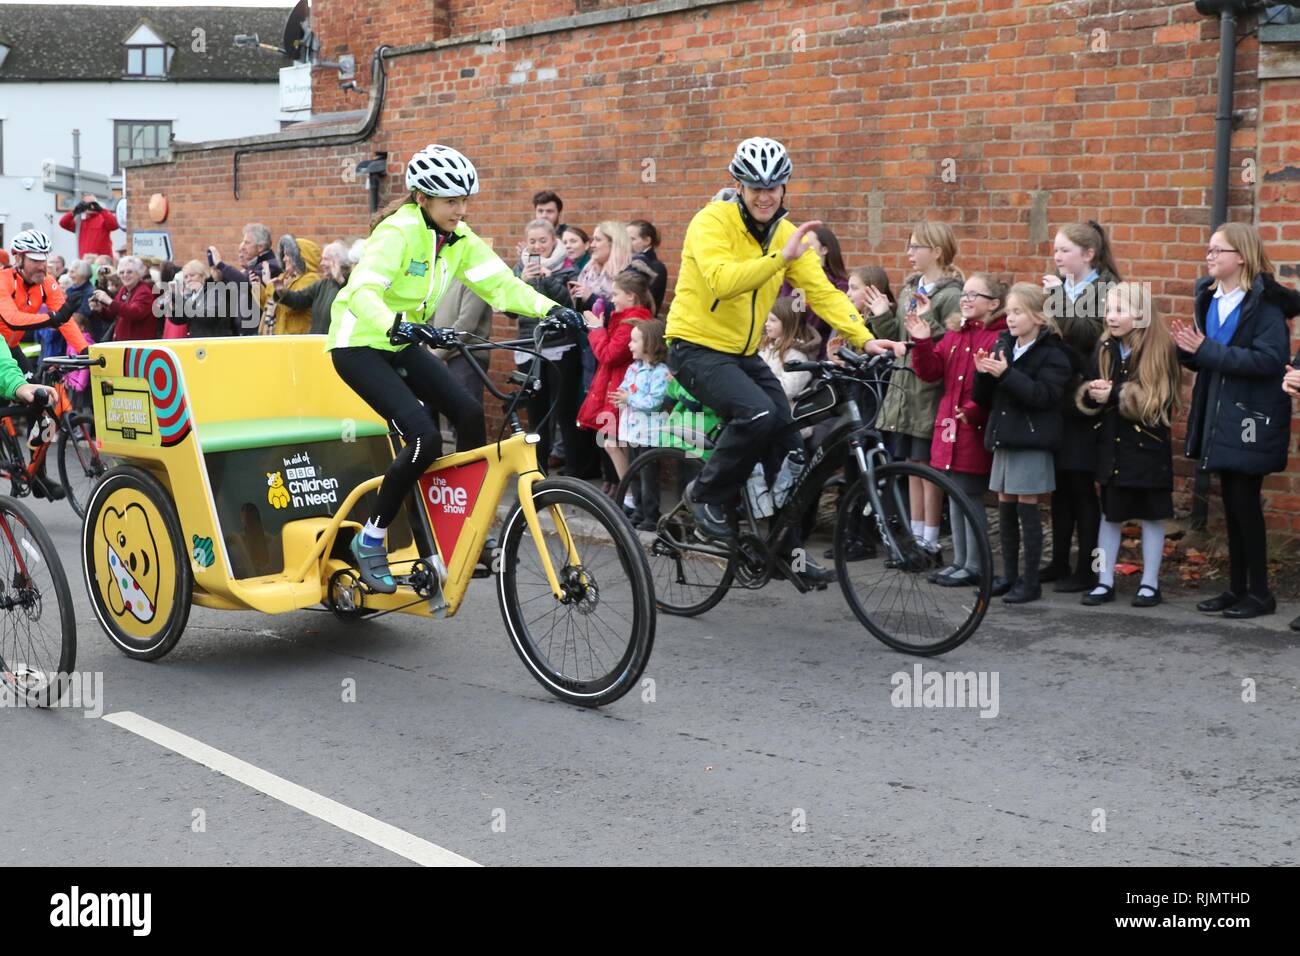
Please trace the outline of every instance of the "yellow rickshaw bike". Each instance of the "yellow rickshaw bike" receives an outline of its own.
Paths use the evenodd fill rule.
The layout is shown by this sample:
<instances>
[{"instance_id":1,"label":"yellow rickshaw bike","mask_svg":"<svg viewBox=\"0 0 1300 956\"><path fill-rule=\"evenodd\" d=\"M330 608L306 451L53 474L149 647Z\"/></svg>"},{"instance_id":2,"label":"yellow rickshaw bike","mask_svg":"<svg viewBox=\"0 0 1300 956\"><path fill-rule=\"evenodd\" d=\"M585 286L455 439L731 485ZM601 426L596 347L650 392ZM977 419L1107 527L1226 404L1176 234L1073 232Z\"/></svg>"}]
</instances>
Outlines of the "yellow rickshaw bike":
<instances>
[{"instance_id":1,"label":"yellow rickshaw bike","mask_svg":"<svg viewBox=\"0 0 1300 956\"><path fill-rule=\"evenodd\" d=\"M506 515L491 560L502 617L511 642L532 675L552 694L570 703L594 707L617 700L638 682L652 649L656 613L648 565L625 514L597 489L575 479L544 476L536 460L537 434L525 433L515 410L540 387L540 339L554 321L538 323L537 340L493 343L406 322L393 330L394 341L456 350L472 365L486 389L505 405L504 423L496 440L478 449L441 456L424 474L389 531L387 546L398 592L382 595L363 586L347 546L363 525L351 515L370 513L381 480L402 438L337 377L320 336L263 336L96 344L88 355L97 439L115 465L94 485L81 533L85 582L96 617L111 641L130 657L156 661L177 646L193 606L276 614L322 606L347 621L358 622L395 612L438 618L454 616L465 598L504 496L512 486L517 499ZM475 355L495 348L533 354L532 365L514 373L505 393L490 380Z\"/></svg>"}]
</instances>

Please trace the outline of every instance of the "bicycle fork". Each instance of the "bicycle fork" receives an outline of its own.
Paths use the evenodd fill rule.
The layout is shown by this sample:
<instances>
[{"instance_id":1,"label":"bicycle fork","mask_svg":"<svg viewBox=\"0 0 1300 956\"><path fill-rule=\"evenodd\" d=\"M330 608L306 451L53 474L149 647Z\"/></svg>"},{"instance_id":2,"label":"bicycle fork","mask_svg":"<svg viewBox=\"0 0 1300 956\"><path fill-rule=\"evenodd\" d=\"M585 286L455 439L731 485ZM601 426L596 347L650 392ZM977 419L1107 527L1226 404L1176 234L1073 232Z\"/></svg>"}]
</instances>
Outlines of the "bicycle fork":
<instances>
[{"instance_id":1,"label":"bicycle fork","mask_svg":"<svg viewBox=\"0 0 1300 956\"><path fill-rule=\"evenodd\" d=\"M883 448L877 445L868 452L860 438L851 439L851 449L862 474L867 499L862 508L861 517L870 519L875 525L878 535L888 554L888 559L895 562L905 561L902 545L897 541L886 517L886 510L881 499L876 474L877 462L889 463ZM894 481L887 492L893 500L894 514L904 516L909 514L898 483ZM909 528L907 542L912 541Z\"/></svg>"}]
</instances>

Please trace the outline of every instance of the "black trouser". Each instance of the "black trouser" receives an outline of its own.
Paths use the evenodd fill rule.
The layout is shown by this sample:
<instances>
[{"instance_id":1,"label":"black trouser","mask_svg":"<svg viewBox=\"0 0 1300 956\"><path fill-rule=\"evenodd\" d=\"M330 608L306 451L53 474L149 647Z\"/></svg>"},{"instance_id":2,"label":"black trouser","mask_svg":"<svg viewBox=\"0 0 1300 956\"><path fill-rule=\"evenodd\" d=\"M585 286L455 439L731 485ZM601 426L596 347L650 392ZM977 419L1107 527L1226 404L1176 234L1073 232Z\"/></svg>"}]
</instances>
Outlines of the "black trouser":
<instances>
[{"instance_id":1,"label":"black trouser","mask_svg":"<svg viewBox=\"0 0 1300 956\"><path fill-rule=\"evenodd\" d=\"M693 495L698 502L727 504L745 484L756 462L763 462L768 482L774 481L781 462L789 452L803 448L798 431L791 427L793 421L788 400L781 385L764 361L756 355L744 356L723 353L680 340L674 342L669 351L667 366L692 396L711 409L727 424L713 453L695 481Z\"/></svg>"},{"instance_id":2,"label":"black trouser","mask_svg":"<svg viewBox=\"0 0 1300 956\"><path fill-rule=\"evenodd\" d=\"M1101 514L1094 473L1087 471L1057 469L1055 473L1056 487L1052 495L1051 506L1053 537L1053 554L1051 566L1063 577L1070 573L1070 546L1073 533L1077 529L1079 545L1075 576L1087 580L1096 578L1091 569L1094 551L1097 545Z\"/></svg>"},{"instance_id":3,"label":"black trouser","mask_svg":"<svg viewBox=\"0 0 1300 956\"><path fill-rule=\"evenodd\" d=\"M1267 543L1261 497L1263 476L1224 471L1219 473L1227 531L1230 567L1230 590L1239 597L1249 594L1262 598L1269 597L1267 574Z\"/></svg>"},{"instance_id":4,"label":"black trouser","mask_svg":"<svg viewBox=\"0 0 1300 956\"><path fill-rule=\"evenodd\" d=\"M373 521L386 529L423 472L442 452L442 443L435 416L440 413L448 415L457 436L457 451L471 450L486 444L482 404L471 396L442 361L423 348L409 346L396 352L366 347L336 348L330 352L337 373L363 400L395 427L405 444L391 464L380 487Z\"/></svg>"},{"instance_id":5,"label":"black trouser","mask_svg":"<svg viewBox=\"0 0 1300 956\"><path fill-rule=\"evenodd\" d=\"M544 470L550 456L552 441L552 423L557 422L562 435L566 453L565 474L587 479L597 469L595 433L578 428L577 415L581 402L581 386L582 374L580 349L576 346L567 349L555 362L541 362L542 389L529 398L526 407L530 429L537 431L537 424L555 402L554 411L541 430L538 451L539 462Z\"/></svg>"}]
</instances>

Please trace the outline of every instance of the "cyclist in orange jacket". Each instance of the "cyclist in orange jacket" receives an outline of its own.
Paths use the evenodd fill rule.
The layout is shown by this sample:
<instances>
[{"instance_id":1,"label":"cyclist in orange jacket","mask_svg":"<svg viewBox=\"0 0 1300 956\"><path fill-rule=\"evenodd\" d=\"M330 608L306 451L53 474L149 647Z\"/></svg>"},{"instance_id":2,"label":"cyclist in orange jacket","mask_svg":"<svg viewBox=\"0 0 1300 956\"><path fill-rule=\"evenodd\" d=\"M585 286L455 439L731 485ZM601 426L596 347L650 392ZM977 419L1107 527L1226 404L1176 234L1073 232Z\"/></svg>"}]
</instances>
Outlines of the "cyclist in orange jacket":
<instances>
[{"instance_id":1,"label":"cyclist in orange jacket","mask_svg":"<svg viewBox=\"0 0 1300 956\"><path fill-rule=\"evenodd\" d=\"M36 230L24 230L15 236L10 246L13 265L0 269L0 332L19 366L30 379L34 367L21 350L21 339L29 331L45 327L56 327L68 343L81 353L89 346L80 328L72 317L72 307L55 279L46 273L46 261L53 247L48 236ZM35 496L58 500L66 496L62 485L46 476L43 460L32 485ZM49 311L42 314L42 305ZM41 436L37 428L36 439Z\"/></svg>"}]
</instances>

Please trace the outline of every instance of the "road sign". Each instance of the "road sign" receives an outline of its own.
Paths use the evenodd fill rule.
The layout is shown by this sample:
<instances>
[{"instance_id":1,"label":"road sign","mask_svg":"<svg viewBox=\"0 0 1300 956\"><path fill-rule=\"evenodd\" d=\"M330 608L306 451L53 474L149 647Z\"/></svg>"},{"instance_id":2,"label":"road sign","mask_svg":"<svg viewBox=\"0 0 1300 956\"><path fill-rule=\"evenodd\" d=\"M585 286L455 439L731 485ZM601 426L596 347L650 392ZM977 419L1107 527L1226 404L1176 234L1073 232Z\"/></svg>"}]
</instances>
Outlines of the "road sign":
<instances>
[{"instance_id":1,"label":"road sign","mask_svg":"<svg viewBox=\"0 0 1300 956\"><path fill-rule=\"evenodd\" d=\"M169 231L132 231L131 236L131 246L132 254L144 258L156 258L163 261L172 260L172 248Z\"/></svg>"},{"instance_id":2,"label":"road sign","mask_svg":"<svg viewBox=\"0 0 1300 956\"><path fill-rule=\"evenodd\" d=\"M45 191L80 198L77 192L78 178L72 168L58 165L52 160L45 160L42 164L42 177ZM79 178L80 192L93 194L104 201L112 200L113 191L108 175L81 170Z\"/></svg>"}]
</instances>

